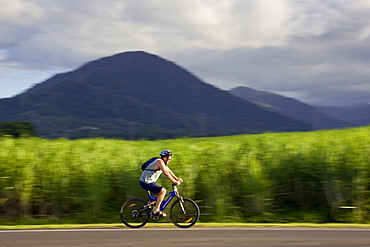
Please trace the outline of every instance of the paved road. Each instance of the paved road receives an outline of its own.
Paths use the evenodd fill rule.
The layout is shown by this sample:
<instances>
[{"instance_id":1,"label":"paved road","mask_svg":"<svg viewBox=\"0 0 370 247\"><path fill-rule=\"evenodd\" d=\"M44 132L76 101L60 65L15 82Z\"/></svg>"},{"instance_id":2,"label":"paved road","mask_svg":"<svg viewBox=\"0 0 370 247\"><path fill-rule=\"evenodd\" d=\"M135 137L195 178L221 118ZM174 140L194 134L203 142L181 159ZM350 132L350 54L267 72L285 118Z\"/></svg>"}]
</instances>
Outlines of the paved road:
<instances>
[{"instance_id":1,"label":"paved road","mask_svg":"<svg viewBox=\"0 0 370 247\"><path fill-rule=\"evenodd\" d=\"M66 229L44 230L0 230L0 247L17 246L36 246L40 247L59 246L93 247L142 246L180 247L205 246L256 246L260 247L265 246L280 246L284 247L297 246L301 247L316 246L334 247L346 246L350 247L359 246L370 246L370 229L347 228L273 228L200 228L195 227L190 229L167 228L117 229Z\"/></svg>"}]
</instances>

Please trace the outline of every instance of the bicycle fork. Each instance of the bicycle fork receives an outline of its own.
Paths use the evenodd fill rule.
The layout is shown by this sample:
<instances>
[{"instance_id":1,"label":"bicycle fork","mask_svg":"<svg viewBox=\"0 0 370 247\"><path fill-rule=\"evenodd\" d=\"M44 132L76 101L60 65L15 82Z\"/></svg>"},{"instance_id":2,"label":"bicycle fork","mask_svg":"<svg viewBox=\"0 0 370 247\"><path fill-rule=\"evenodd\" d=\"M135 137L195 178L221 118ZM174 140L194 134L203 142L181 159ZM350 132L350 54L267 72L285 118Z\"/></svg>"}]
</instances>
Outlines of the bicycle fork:
<instances>
[{"instance_id":1,"label":"bicycle fork","mask_svg":"<svg viewBox=\"0 0 370 247\"><path fill-rule=\"evenodd\" d=\"M185 215L186 214L186 210L185 210L183 197L179 195L177 187L173 185L172 188L173 186L173 191L175 191L175 196L178 198L180 206L181 209L183 214Z\"/></svg>"},{"instance_id":2,"label":"bicycle fork","mask_svg":"<svg viewBox=\"0 0 370 247\"><path fill-rule=\"evenodd\" d=\"M182 197L180 196L178 196L180 207L181 209L183 214L184 214L185 216L186 212L183 202L184 204L184 201Z\"/></svg>"}]
</instances>

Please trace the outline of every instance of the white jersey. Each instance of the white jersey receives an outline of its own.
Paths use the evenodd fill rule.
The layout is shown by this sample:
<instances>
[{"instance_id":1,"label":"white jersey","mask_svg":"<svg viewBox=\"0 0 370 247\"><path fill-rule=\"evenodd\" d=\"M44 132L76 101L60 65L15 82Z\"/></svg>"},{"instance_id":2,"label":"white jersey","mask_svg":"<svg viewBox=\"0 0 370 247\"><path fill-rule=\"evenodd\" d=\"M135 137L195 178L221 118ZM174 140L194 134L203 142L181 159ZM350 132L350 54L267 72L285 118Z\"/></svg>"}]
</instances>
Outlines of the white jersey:
<instances>
[{"instance_id":1,"label":"white jersey","mask_svg":"<svg viewBox=\"0 0 370 247\"><path fill-rule=\"evenodd\" d=\"M147 166L146 170L143 171L141 175L140 180L141 181L145 183L151 183L156 182L162 173L162 170L154 170L154 167L155 163L161 158L159 158L155 160Z\"/></svg>"}]
</instances>

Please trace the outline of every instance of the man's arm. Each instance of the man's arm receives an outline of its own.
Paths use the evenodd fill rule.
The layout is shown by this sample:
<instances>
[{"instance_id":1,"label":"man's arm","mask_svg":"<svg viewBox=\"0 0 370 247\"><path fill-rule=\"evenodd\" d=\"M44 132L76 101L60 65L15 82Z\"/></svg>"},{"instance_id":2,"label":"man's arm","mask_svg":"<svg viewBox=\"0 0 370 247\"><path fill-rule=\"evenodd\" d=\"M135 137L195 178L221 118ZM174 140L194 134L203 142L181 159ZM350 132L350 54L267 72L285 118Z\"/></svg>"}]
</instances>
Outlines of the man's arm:
<instances>
[{"instance_id":1,"label":"man's arm","mask_svg":"<svg viewBox=\"0 0 370 247\"><path fill-rule=\"evenodd\" d=\"M172 183L177 184L181 183L182 181L183 180L179 180L174 174L165 164L163 161L164 160L158 160L154 167L154 169L157 165L159 169L162 170L163 173Z\"/></svg>"},{"instance_id":2,"label":"man's arm","mask_svg":"<svg viewBox=\"0 0 370 247\"><path fill-rule=\"evenodd\" d=\"M184 181L180 178L175 177L177 176L172 172L172 170L167 167L172 177L173 177L178 181L182 182Z\"/></svg>"},{"instance_id":3,"label":"man's arm","mask_svg":"<svg viewBox=\"0 0 370 247\"><path fill-rule=\"evenodd\" d=\"M177 179L177 178L173 176L173 174L170 169L166 167L167 169L166 168L163 172L166 177L174 184L178 184L182 182L181 181Z\"/></svg>"}]
</instances>

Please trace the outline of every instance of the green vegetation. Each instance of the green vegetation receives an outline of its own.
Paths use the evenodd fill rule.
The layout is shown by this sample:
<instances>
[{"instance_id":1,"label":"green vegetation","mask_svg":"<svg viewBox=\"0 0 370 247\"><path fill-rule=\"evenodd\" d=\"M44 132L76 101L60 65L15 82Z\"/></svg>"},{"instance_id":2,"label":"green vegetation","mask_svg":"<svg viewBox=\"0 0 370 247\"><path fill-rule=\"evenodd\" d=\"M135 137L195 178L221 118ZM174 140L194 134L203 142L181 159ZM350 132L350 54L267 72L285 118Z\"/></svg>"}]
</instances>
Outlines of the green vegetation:
<instances>
[{"instance_id":1,"label":"green vegetation","mask_svg":"<svg viewBox=\"0 0 370 247\"><path fill-rule=\"evenodd\" d=\"M166 148L173 150L175 155L170 165L171 169L186 181L181 188L181 195L195 199L201 208L201 222L285 223L289 222L314 223L342 222L347 223L370 223L370 126L361 128L301 133L273 133L206 138L195 138L155 141L132 141L103 139L57 140L47 140L36 138L21 138L17 139L6 137L0 139L0 187L4 188L0 195L0 213L3 220L23 220L36 219L43 223L53 221L67 223L119 223L118 213L120 205L127 199L133 197L147 197L138 184L141 163ZM170 188L170 183L167 179L161 179L159 182Z\"/></svg>"},{"instance_id":2,"label":"green vegetation","mask_svg":"<svg viewBox=\"0 0 370 247\"><path fill-rule=\"evenodd\" d=\"M361 224L339 223L328 223L324 224L308 223L210 223L199 222L192 228L203 227L242 227L299 227L322 228L369 228L370 226L369 224ZM85 229L90 228L126 228L125 224L119 223L112 223L108 224L104 223L96 223L94 224L54 224L32 225L28 224L24 225L0 225L0 229L8 230L11 229L60 229L81 228ZM174 228L173 223L147 223L143 228Z\"/></svg>"}]
</instances>

